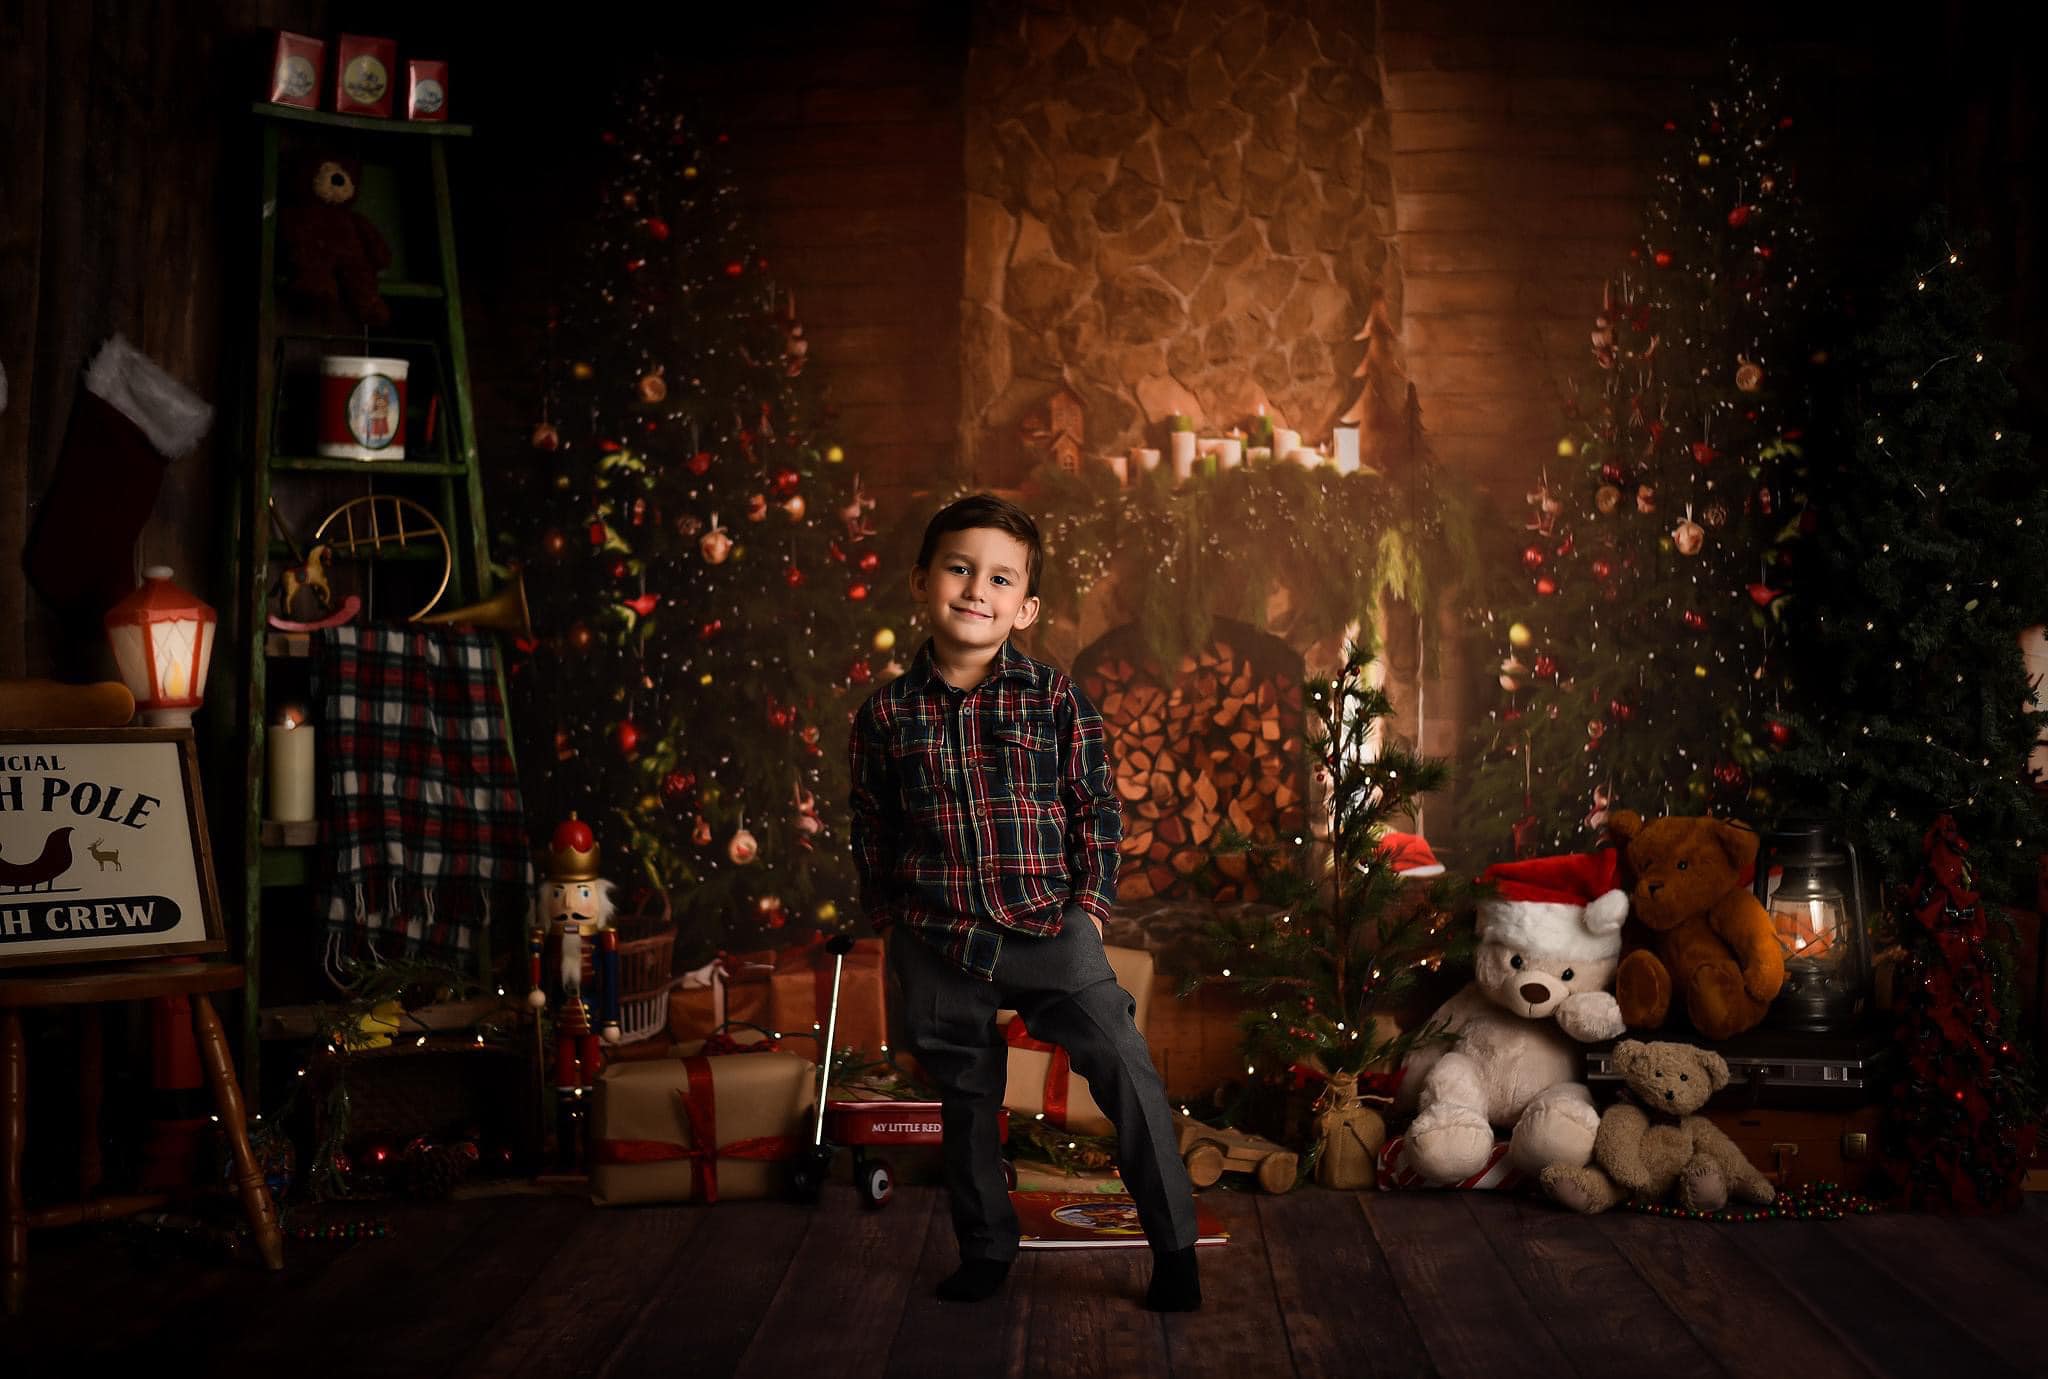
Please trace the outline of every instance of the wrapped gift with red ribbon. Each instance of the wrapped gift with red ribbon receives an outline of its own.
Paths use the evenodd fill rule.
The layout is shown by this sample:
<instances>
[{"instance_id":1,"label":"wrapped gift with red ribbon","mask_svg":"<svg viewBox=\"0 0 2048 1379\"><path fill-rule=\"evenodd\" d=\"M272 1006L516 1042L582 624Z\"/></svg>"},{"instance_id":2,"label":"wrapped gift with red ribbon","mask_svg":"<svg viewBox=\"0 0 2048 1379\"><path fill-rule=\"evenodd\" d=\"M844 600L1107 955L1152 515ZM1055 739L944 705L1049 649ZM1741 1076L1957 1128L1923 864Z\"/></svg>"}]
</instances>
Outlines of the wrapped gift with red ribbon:
<instances>
[{"instance_id":1,"label":"wrapped gift with red ribbon","mask_svg":"<svg viewBox=\"0 0 2048 1379\"><path fill-rule=\"evenodd\" d=\"M782 1051L720 1057L698 1056L617 1063L604 1070L592 1130L592 1197L598 1204L616 1204L762 1198L778 1195L787 1181L786 1161L796 1154L803 1140L802 1124L815 1101L816 1068L809 1060Z\"/></svg>"},{"instance_id":2,"label":"wrapped gift with red ribbon","mask_svg":"<svg viewBox=\"0 0 2048 1379\"><path fill-rule=\"evenodd\" d=\"M785 1037L816 1034L820 1048L829 1022L834 974L834 957L826 948L824 935L813 933L807 942L777 951L769 983L767 1026ZM878 937L858 939L845 958L834 1043L838 1048L860 1048L870 1059L878 1056L887 1041L883 940Z\"/></svg>"},{"instance_id":3,"label":"wrapped gift with red ribbon","mask_svg":"<svg viewBox=\"0 0 2048 1379\"><path fill-rule=\"evenodd\" d=\"M1093 1136L1111 1134L1114 1127L1091 1095L1085 1078L1073 1073L1066 1049L1033 1037L1022 1018L1008 1011L998 1013L1009 1052L1005 1106L1015 1114L1037 1115L1062 1128ZM1111 946L1104 949L1121 987L1134 998L1134 1021L1140 1033L1146 1033L1154 973L1154 959L1148 951Z\"/></svg>"},{"instance_id":4,"label":"wrapped gift with red ribbon","mask_svg":"<svg viewBox=\"0 0 2048 1379\"><path fill-rule=\"evenodd\" d=\"M669 1033L678 1042L705 1039L730 1022L769 1026L768 976L774 971L776 955L771 949L730 954L720 953L707 965L686 974L669 995ZM808 1031L808 1019L802 1028Z\"/></svg>"}]
</instances>

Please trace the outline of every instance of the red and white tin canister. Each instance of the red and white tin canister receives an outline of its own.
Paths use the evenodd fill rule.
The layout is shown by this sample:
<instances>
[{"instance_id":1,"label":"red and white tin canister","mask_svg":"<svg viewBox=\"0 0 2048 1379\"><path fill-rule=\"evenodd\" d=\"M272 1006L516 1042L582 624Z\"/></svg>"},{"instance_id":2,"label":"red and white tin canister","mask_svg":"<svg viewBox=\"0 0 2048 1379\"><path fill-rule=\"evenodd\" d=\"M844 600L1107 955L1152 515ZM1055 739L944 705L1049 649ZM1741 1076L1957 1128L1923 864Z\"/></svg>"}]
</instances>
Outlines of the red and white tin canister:
<instances>
[{"instance_id":1,"label":"red and white tin canister","mask_svg":"<svg viewBox=\"0 0 2048 1379\"><path fill-rule=\"evenodd\" d=\"M321 456L367 460L404 460L405 404L409 360L337 355L322 359L321 403L319 413L318 452Z\"/></svg>"}]
</instances>

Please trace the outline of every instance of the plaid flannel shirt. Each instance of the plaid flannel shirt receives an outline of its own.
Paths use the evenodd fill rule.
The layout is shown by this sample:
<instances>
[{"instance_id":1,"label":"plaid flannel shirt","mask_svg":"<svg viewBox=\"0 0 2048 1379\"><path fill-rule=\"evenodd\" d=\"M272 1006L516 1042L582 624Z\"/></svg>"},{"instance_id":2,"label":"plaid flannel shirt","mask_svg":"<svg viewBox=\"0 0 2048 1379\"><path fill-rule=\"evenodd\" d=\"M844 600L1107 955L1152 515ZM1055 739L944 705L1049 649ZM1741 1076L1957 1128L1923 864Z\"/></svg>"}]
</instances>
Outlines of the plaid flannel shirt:
<instances>
[{"instance_id":1,"label":"plaid flannel shirt","mask_svg":"<svg viewBox=\"0 0 2048 1379\"><path fill-rule=\"evenodd\" d=\"M955 689L937 671L928 639L906 673L876 691L855 714L850 735L852 842L863 908L877 931L901 922L977 977L991 978L1006 931L1039 937L1055 934L1073 909L1104 919L1114 899L1122 823L1100 715L1063 672L1027 657L1005 641L992 674L970 690Z\"/></svg>"}]
</instances>

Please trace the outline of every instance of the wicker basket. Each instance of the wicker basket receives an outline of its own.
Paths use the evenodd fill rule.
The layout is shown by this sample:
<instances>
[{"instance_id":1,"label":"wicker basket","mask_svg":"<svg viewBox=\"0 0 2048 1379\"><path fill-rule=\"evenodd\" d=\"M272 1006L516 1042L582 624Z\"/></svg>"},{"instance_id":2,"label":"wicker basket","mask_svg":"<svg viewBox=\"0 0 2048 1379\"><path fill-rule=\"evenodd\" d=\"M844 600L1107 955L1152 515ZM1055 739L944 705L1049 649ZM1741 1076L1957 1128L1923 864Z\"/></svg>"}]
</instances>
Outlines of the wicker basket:
<instances>
[{"instance_id":1,"label":"wicker basket","mask_svg":"<svg viewBox=\"0 0 2048 1379\"><path fill-rule=\"evenodd\" d=\"M667 1029L668 994L676 979L672 972L676 930L666 893L648 890L635 897L635 911L614 919L620 937L619 950L621 1043L641 1041Z\"/></svg>"}]
</instances>

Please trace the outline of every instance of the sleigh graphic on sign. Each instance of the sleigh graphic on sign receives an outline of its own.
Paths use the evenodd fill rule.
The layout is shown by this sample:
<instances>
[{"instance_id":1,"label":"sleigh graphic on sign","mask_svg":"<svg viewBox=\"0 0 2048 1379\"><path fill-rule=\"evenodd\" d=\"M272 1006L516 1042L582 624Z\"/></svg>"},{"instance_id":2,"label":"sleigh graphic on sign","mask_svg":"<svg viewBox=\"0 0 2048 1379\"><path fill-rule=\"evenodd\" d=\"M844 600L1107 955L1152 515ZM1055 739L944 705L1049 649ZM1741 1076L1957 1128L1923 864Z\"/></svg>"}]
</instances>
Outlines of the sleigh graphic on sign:
<instances>
[{"instance_id":1,"label":"sleigh graphic on sign","mask_svg":"<svg viewBox=\"0 0 2048 1379\"><path fill-rule=\"evenodd\" d=\"M0 891L15 893L30 891L55 892L54 882L65 874L73 865L74 857L71 836L75 829L68 826L56 829L47 836L38 855L31 861L16 862L0 854Z\"/></svg>"}]
</instances>

